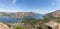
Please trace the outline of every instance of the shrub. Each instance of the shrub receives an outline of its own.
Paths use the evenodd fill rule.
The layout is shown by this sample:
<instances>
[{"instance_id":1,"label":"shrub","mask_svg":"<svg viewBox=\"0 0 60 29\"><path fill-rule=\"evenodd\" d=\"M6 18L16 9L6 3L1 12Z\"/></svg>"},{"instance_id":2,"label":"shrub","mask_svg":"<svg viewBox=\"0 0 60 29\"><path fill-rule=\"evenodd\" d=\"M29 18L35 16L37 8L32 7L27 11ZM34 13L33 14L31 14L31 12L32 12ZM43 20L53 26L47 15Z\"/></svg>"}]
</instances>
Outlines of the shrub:
<instances>
[{"instance_id":1,"label":"shrub","mask_svg":"<svg viewBox=\"0 0 60 29\"><path fill-rule=\"evenodd\" d=\"M24 27L16 26L15 29L27 29Z\"/></svg>"}]
</instances>

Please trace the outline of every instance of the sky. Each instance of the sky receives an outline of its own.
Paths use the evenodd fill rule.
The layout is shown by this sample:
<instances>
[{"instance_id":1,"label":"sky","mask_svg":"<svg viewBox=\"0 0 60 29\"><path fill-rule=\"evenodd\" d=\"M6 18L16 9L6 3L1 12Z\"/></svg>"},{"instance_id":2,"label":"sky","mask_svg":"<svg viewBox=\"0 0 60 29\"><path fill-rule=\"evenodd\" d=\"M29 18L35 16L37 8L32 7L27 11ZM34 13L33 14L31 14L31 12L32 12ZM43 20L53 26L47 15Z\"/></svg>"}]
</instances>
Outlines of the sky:
<instances>
[{"instance_id":1,"label":"sky","mask_svg":"<svg viewBox=\"0 0 60 29\"><path fill-rule=\"evenodd\" d=\"M0 12L35 12L43 14L49 13L60 9L60 0L0 0Z\"/></svg>"}]
</instances>

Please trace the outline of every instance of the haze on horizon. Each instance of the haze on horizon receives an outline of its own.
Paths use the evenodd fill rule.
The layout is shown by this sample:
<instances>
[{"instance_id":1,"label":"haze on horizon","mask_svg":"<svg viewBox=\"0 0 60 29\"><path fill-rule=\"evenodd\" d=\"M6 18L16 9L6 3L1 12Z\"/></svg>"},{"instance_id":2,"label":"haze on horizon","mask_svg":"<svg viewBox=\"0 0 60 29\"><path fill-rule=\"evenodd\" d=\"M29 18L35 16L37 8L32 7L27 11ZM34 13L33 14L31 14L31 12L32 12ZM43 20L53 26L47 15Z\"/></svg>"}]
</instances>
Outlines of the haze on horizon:
<instances>
[{"instance_id":1,"label":"haze on horizon","mask_svg":"<svg viewBox=\"0 0 60 29\"><path fill-rule=\"evenodd\" d=\"M56 10L60 9L60 0L0 0L0 12L35 12L43 14L55 11Z\"/></svg>"}]
</instances>

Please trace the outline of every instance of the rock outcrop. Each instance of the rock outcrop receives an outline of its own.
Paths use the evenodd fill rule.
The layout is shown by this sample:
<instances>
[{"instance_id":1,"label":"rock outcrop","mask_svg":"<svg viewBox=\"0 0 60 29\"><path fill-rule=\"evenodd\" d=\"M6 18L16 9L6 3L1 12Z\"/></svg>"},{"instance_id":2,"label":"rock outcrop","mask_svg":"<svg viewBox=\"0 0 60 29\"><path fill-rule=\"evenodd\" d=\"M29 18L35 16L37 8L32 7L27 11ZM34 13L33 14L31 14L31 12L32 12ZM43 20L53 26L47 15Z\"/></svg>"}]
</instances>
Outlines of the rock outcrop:
<instances>
[{"instance_id":1,"label":"rock outcrop","mask_svg":"<svg viewBox=\"0 0 60 29\"><path fill-rule=\"evenodd\" d=\"M1 22L0 23L0 29L10 29L8 26Z\"/></svg>"},{"instance_id":2,"label":"rock outcrop","mask_svg":"<svg viewBox=\"0 0 60 29\"><path fill-rule=\"evenodd\" d=\"M46 14L47 17L51 17L51 18L55 17L56 18L60 18L60 10L56 10L56 11Z\"/></svg>"},{"instance_id":3,"label":"rock outcrop","mask_svg":"<svg viewBox=\"0 0 60 29\"><path fill-rule=\"evenodd\" d=\"M13 17L22 18L26 16L32 16L37 14L38 13L30 12L16 12L12 13L6 12L0 12L0 16L4 16Z\"/></svg>"}]
</instances>

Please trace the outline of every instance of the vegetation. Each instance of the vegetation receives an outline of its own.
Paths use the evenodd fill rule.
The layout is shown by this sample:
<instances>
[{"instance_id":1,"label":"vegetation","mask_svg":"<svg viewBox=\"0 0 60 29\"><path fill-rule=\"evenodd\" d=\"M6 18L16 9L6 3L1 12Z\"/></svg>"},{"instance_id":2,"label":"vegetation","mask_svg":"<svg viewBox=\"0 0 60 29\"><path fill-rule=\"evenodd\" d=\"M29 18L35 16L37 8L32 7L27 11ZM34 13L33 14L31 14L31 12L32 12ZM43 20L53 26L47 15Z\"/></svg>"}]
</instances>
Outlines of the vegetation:
<instances>
[{"instance_id":1,"label":"vegetation","mask_svg":"<svg viewBox=\"0 0 60 29\"><path fill-rule=\"evenodd\" d=\"M33 25L40 21L43 21L40 19L31 18L27 18L22 21L23 23Z\"/></svg>"},{"instance_id":2,"label":"vegetation","mask_svg":"<svg viewBox=\"0 0 60 29\"><path fill-rule=\"evenodd\" d=\"M37 29L49 29L45 26L42 26Z\"/></svg>"},{"instance_id":3,"label":"vegetation","mask_svg":"<svg viewBox=\"0 0 60 29\"><path fill-rule=\"evenodd\" d=\"M6 23L5 24L9 27L11 27L11 25Z\"/></svg>"},{"instance_id":4,"label":"vegetation","mask_svg":"<svg viewBox=\"0 0 60 29\"><path fill-rule=\"evenodd\" d=\"M48 28L44 26L44 23L50 21L45 18L43 20L41 19L29 18L27 18L22 21L22 22L26 24L28 24L34 27L37 27L37 29L46 29ZM45 19L46 19L46 20L45 21ZM38 25L37 26L37 24L38 24ZM34 25L36 26L33 26ZM38 27L39 26L41 27Z\"/></svg>"},{"instance_id":5,"label":"vegetation","mask_svg":"<svg viewBox=\"0 0 60 29\"><path fill-rule=\"evenodd\" d=\"M51 19L45 16L44 17L43 22L45 22L45 23L50 21Z\"/></svg>"},{"instance_id":6,"label":"vegetation","mask_svg":"<svg viewBox=\"0 0 60 29\"><path fill-rule=\"evenodd\" d=\"M44 27L44 23L46 23L50 21L54 21L58 23L60 23L60 18L55 18L53 17L51 18L44 16L44 19L41 19L29 18L24 19L22 22L26 24L34 25L39 24L37 26L41 26L36 28L38 29L48 29L45 25ZM35 27L36 27L36 26L32 26Z\"/></svg>"},{"instance_id":7,"label":"vegetation","mask_svg":"<svg viewBox=\"0 0 60 29\"><path fill-rule=\"evenodd\" d=\"M27 29L24 27L16 26L15 29Z\"/></svg>"},{"instance_id":8,"label":"vegetation","mask_svg":"<svg viewBox=\"0 0 60 29\"><path fill-rule=\"evenodd\" d=\"M44 17L44 19L40 19L30 18L24 18L26 19L22 20L22 24L23 23L30 25L35 28L36 26L37 28L35 29L48 29L45 25L44 27L44 23L48 22L53 20L54 21L59 23L60 21L60 19L56 19L52 18ZM16 25L15 29L27 29L25 27L17 26ZM8 23L7 25L10 27L11 27ZM38 24L38 25L37 26L37 24ZM34 27L34 25L35 25L35 26ZM38 28L38 26L39 26L39 27Z\"/></svg>"}]
</instances>

